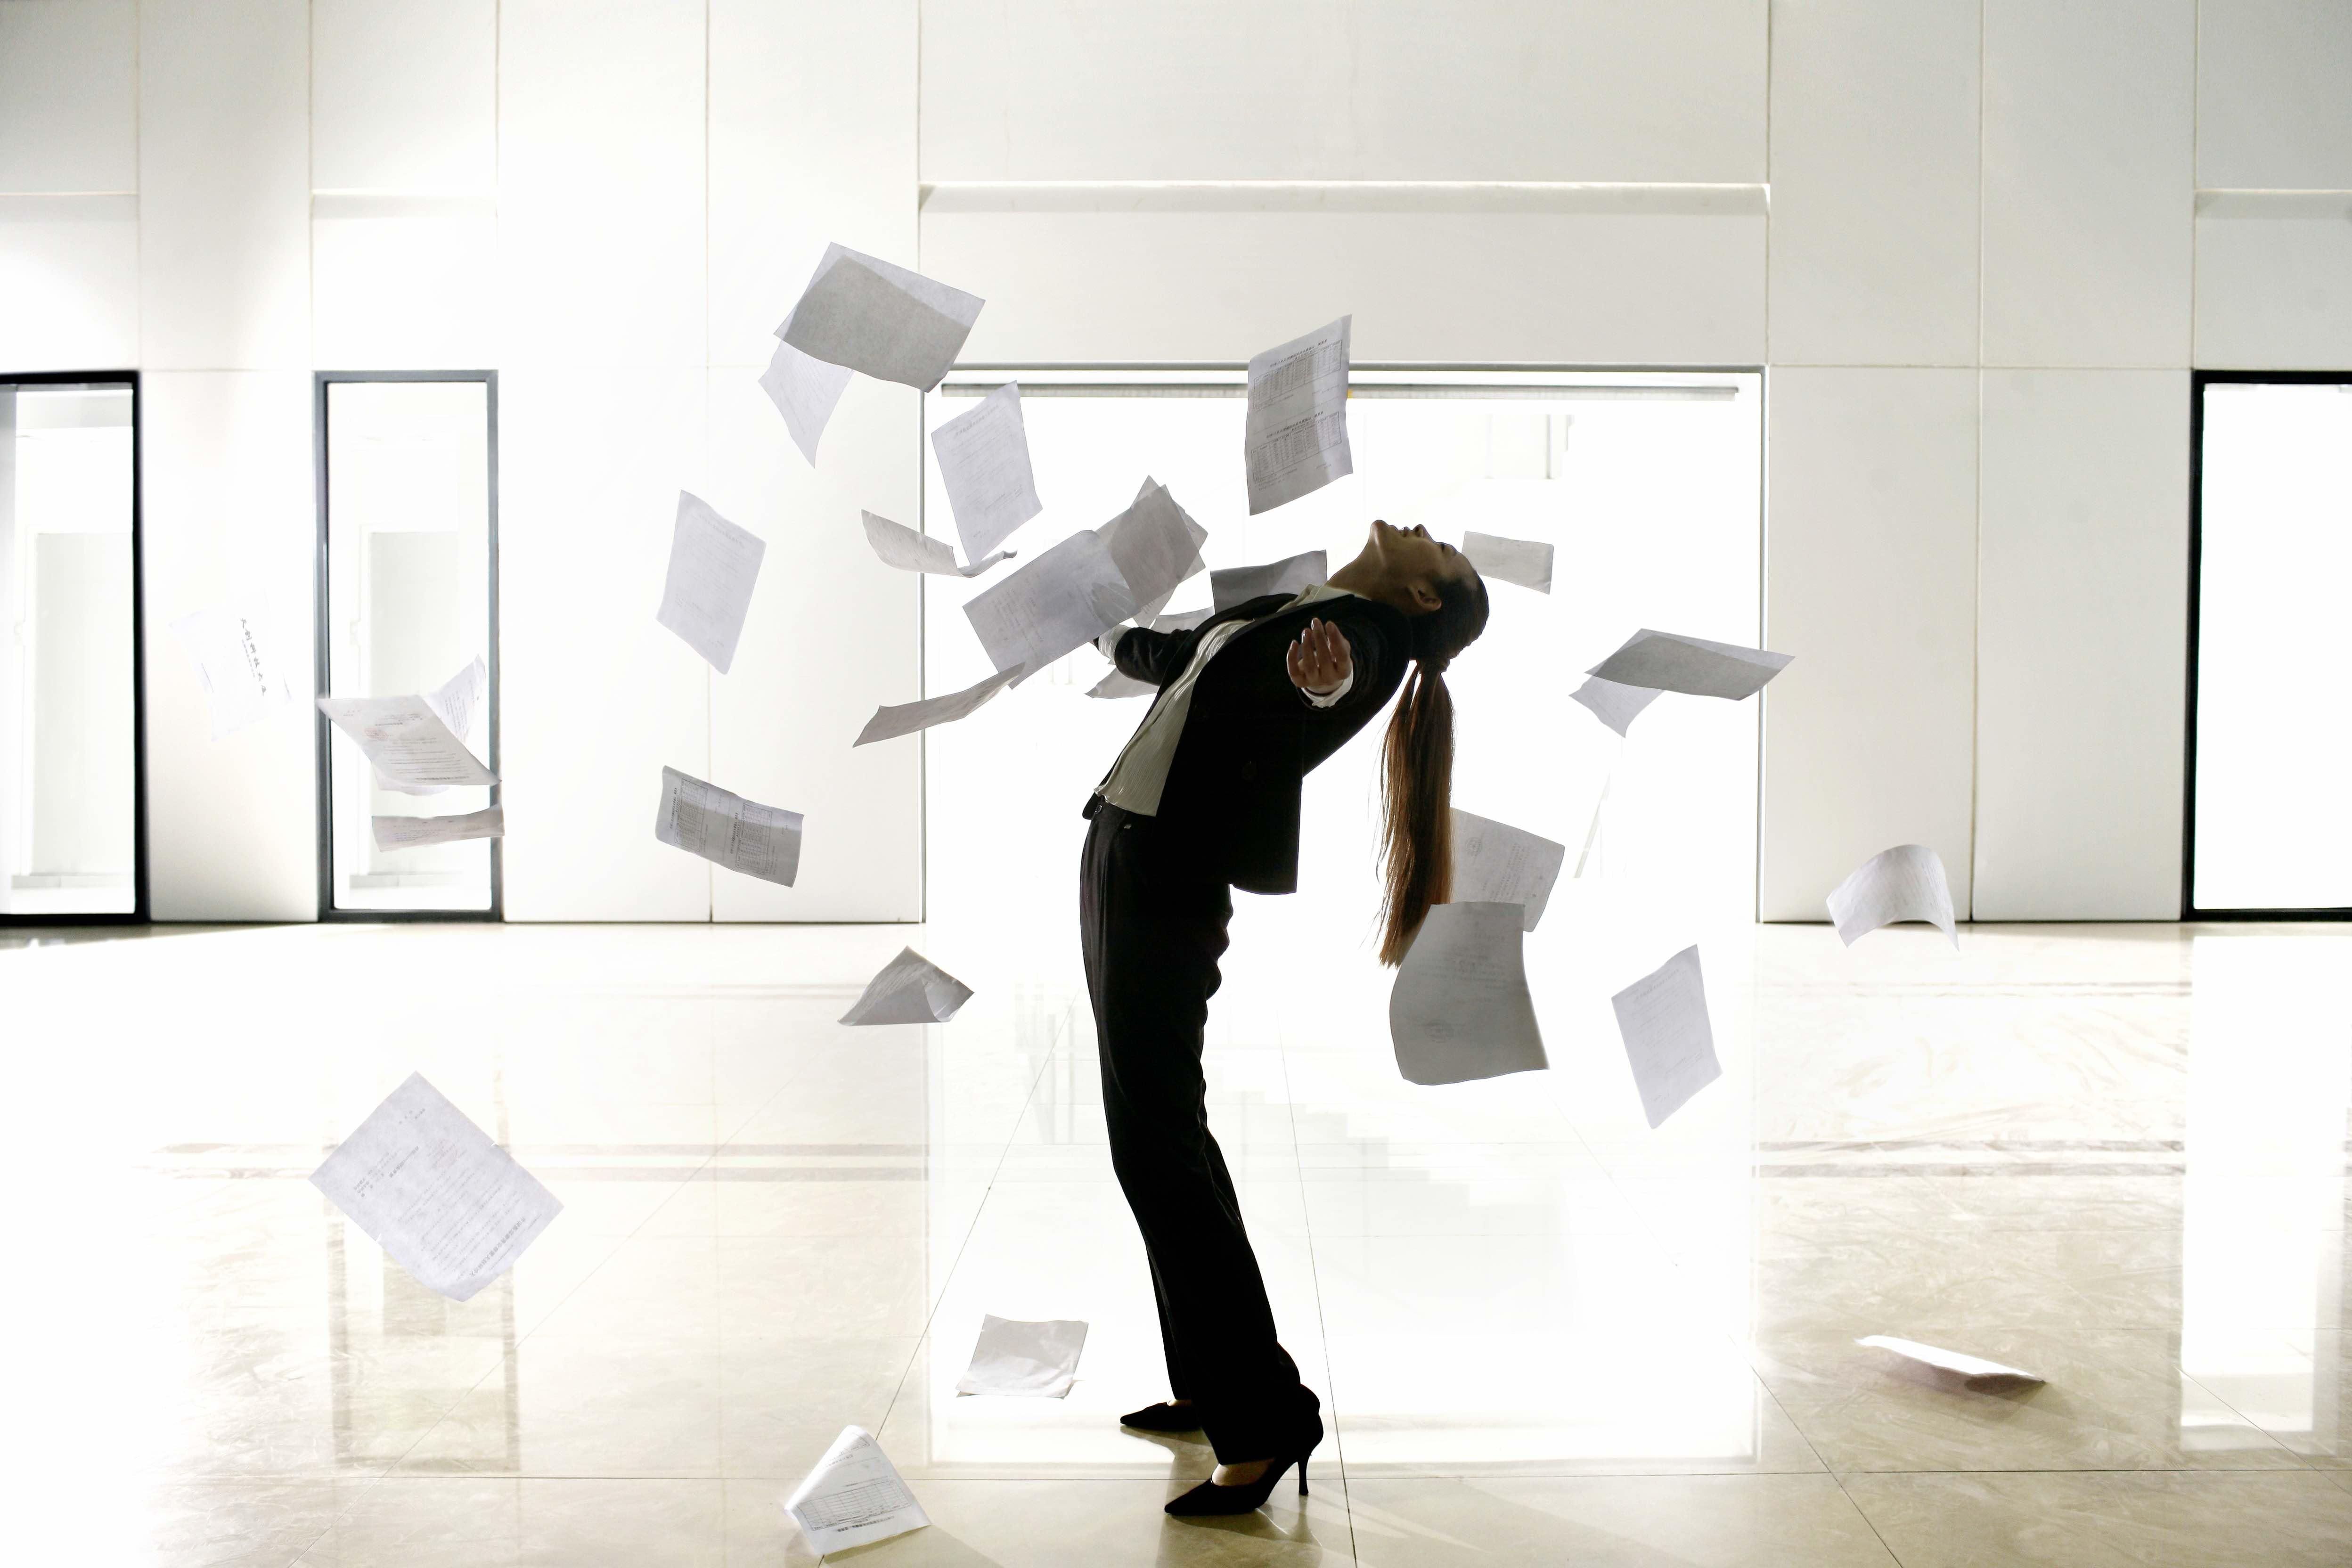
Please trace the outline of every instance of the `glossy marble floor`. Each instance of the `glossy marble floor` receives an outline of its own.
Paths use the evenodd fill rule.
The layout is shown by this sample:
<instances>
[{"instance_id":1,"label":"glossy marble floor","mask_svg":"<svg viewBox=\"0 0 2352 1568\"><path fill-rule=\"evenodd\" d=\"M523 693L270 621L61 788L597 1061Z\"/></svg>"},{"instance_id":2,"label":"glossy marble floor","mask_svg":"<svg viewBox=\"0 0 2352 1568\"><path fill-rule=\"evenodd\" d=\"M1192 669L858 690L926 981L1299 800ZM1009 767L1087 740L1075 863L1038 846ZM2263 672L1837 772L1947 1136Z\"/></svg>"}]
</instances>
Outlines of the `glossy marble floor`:
<instances>
[{"instance_id":1,"label":"glossy marble floor","mask_svg":"<svg viewBox=\"0 0 2352 1568\"><path fill-rule=\"evenodd\" d=\"M1234 1522L1172 1522L1158 1505L1209 1468L1203 1448L1121 1433L1114 1414L1164 1393L1143 1263L1105 1158L1089 1027L1060 957L991 931L911 928L280 928L0 948L12 1222L10 1469L43 1564L761 1564L808 1561L778 1501L845 1423L874 1429L929 1507L934 1528L847 1555L875 1564L1358 1563L1394 1568L1518 1564L2330 1564L2352 1563L2352 1277L2345 1244L2352 931L2317 927L2033 927L1885 931L1846 951L1825 928L1725 928L1702 942L1725 1076L1655 1133L1642 1121L1605 995L1650 966L1579 972L1568 935L1534 952L1552 1072L1435 1090L1403 1084L1388 1054L1380 976L1339 963L1310 992L1268 906L1249 909L1216 1006L1213 1118L1236 1170L1286 1340L1333 1417L1311 1496ZM415 1287L304 1180L325 1150L410 1069L421 1070L556 1189L567 1209L506 1280L461 1306ZM1080 1382L1066 1402L957 1398L952 1392L983 1312L1091 1321ZM832 1023L868 973L909 941L974 981L980 994L951 1026L847 1030ZM2039 1391L1990 1394L1937 1383L1853 1342L1881 1331L1946 1344L2042 1373Z\"/></svg>"}]
</instances>

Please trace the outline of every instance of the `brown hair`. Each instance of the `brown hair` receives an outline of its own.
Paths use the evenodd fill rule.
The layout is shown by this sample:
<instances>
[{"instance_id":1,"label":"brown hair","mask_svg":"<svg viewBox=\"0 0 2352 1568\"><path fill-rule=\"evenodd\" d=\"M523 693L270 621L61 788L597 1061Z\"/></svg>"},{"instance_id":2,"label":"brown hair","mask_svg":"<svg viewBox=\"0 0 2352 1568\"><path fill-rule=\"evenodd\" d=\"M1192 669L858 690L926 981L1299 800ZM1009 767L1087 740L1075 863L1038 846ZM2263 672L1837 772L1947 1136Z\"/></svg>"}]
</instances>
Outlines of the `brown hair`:
<instances>
[{"instance_id":1,"label":"brown hair","mask_svg":"<svg viewBox=\"0 0 2352 1568\"><path fill-rule=\"evenodd\" d=\"M1484 631L1489 606L1484 583L1474 574L1464 580L1438 579L1439 606L1411 620L1413 662L1385 734L1382 751L1384 791L1381 866L1383 898L1381 961L1391 966L1401 963L1432 905L1450 899L1452 872L1450 789L1454 743L1454 706L1443 675L1450 660Z\"/></svg>"}]
</instances>

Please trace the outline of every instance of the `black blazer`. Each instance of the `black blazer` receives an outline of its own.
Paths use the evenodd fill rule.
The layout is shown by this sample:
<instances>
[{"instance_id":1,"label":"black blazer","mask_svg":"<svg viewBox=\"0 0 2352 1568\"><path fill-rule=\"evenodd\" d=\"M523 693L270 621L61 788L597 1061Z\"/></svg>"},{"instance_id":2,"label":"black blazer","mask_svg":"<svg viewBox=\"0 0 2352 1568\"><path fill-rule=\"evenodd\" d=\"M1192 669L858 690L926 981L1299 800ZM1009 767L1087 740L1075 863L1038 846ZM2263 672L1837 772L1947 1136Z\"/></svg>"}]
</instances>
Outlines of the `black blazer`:
<instances>
[{"instance_id":1,"label":"black blazer","mask_svg":"<svg viewBox=\"0 0 2352 1568\"><path fill-rule=\"evenodd\" d=\"M1410 655L1410 622L1394 607L1349 595L1299 607L1236 634L1214 657L1197 681L1156 819L1189 860L1236 887L1262 894L1296 890L1302 779L1382 710L1401 684ZM1132 628L1116 643L1119 671L1163 689L1188 667L1203 635L1221 624L1268 615L1290 596L1276 595L1247 601L1181 633ZM1290 681L1286 664L1286 648L1315 617L1339 627L1350 647L1354 679L1346 696L1328 708L1316 708Z\"/></svg>"}]
</instances>

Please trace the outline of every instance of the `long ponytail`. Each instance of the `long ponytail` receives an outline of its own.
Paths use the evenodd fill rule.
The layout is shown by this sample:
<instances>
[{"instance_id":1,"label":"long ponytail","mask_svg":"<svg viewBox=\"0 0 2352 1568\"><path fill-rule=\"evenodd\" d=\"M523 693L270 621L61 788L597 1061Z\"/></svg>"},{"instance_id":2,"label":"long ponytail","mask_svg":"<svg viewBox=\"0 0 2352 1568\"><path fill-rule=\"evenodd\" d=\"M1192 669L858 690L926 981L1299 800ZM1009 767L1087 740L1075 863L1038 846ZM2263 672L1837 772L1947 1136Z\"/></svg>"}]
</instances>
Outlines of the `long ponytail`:
<instances>
[{"instance_id":1,"label":"long ponytail","mask_svg":"<svg viewBox=\"0 0 2352 1568\"><path fill-rule=\"evenodd\" d=\"M1485 584L1473 575L1465 582L1441 582L1439 608L1412 621L1414 661L1387 728L1382 747L1383 829L1381 860L1383 892L1381 962L1392 966L1402 962L1432 906L1451 899L1453 865L1450 793L1454 752L1454 703L1443 675L1451 658L1483 631L1488 613Z\"/></svg>"}]
</instances>

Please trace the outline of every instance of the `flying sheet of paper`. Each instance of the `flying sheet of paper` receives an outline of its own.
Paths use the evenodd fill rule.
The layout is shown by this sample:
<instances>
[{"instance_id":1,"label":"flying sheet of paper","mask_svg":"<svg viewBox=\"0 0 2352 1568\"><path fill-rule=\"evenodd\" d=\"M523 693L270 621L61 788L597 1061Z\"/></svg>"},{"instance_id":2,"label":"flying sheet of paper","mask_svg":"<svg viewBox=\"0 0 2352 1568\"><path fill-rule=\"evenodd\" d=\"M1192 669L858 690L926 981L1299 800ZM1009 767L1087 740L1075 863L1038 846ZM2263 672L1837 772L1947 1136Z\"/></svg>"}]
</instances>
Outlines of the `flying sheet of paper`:
<instances>
[{"instance_id":1,"label":"flying sheet of paper","mask_svg":"<svg viewBox=\"0 0 2352 1568\"><path fill-rule=\"evenodd\" d=\"M1465 533L1462 550L1483 577L1511 583L1548 595L1550 591L1554 548L1550 543L1527 541L1471 531Z\"/></svg>"},{"instance_id":2,"label":"flying sheet of paper","mask_svg":"<svg viewBox=\"0 0 2352 1568\"><path fill-rule=\"evenodd\" d=\"M1187 611L1159 614L1150 618L1149 623L1151 629L1165 632L1174 632L1192 629L1210 618L1216 611L1206 607Z\"/></svg>"},{"instance_id":3,"label":"flying sheet of paper","mask_svg":"<svg viewBox=\"0 0 2352 1568\"><path fill-rule=\"evenodd\" d=\"M1535 931L1565 861L1566 846L1522 829L1457 809L1452 811L1452 836L1454 853L1453 901L1515 903L1524 907L1524 930Z\"/></svg>"},{"instance_id":4,"label":"flying sheet of paper","mask_svg":"<svg viewBox=\"0 0 2352 1568\"><path fill-rule=\"evenodd\" d=\"M1884 1350L1934 1369L1956 1374L1970 1384L2042 1384L2046 1380L2036 1375L2004 1364L1898 1337L1874 1334L1857 1339L1857 1345Z\"/></svg>"},{"instance_id":5,"label":"flying sheet of paper","mask_svg":"<svg viewBox=\"0 0 2352 1568\"><path fill-rule=\"evenodd\" d=\"M293 689L277 662L265 653L261 639L249 618L220 610L201 610L172 621L171 630L191 658L207 697L212 739L217 742L291 703Z\"/></svg>"},{"instance_id":6,"label":"flying sheet of paper","mask_svg":"<svg viewBox=\"0 0 2352 1568\"><path fill-rule=\"evenodd\" d=\"M986 1314L968 1369L957 1384L959 1395L990 1394L1059 1398L1068 1394L1089 1327L1084 1321L1015 1321Z\"/></svg>"},{"instance_id":7,"label":"flying sheet of paper","mask_svg":"<svg viewBox=\"0 0 2352 1568\"><path fill-rule=\"evenodd\" d=\"M947 1023L973 994L970 988L909 948L906 948L871 979L866 990L839 1022L845 1025L876 1025Z\"/></svg>"},{"instance_id":8,"label":"flying sheet of paper","mask_svg":"<svg viewBox=\"0 0 2352 1568\"><path fill-rule=\"evenodd\" d=\"M969 578L980 575L1003 560L1013 558L1013 552L996 552L970 565L957 566L952 547L944 541L931 539L912 529L869 511L860 511L866 537L877 556L893 568L938 574L952 574Z\"/></svg>"},{"instance_id":9,"label":"flying sheet of paper","mask_svg":"<svg viewBox=\"0 0 2352 1568\"><path fill-rule=\"evenodd\" d=\"M1138 603L1137 618L1149 623L1185 581L1203 567L1201 551L1208 531L1192 520L1166 489L1147 477L1131 507L1097 530Z\"/></svg>"},{"instance_id":10,"label":"flying sheet of paper","mask_svg":"<svg viewBox=\"0 0 2352 1568\"><path fill-rule=\"evenodd\" d=\"M503 837L503 806L494 806L469 814L438 816L377 816L371 817L373 840L378 850L387 852L478 838Z\"/></svg>"},{"instance_id":11,"label":"flying sheet of paper","mask_svg":"<svg viewBox=\"0 0 2352 1568\"><path fill-rule=\"evenodd\" d=\"M1219 613L1255 598L1274 594L1294 595L1328 579L1328 572L1326 552L1318 550L1263 565L1213 571L1211 580L1213 613Z\"/></svg>"},{"instance_id":12,"label":"flying sheet of paper","mask_svg":"<svg viewBox=\"0 0 2352 1568\"><path fill-rule=\"evenodd\" d=\"M929 1520L880 1447L865 1428L846 1426L817 1464L784 1502L785 1509L820 1555L877 1542L929 1525Z\"/></svg>"},{"instance_id":13,"label":"flying sheet of paper","mask_svg":"<svg viewBox=\"0 0 2352 1568\"><path fill-rule=\"evenodd\" d=\"M1016 683L1134 615L1136 604L1115 562L1096 532L1082 530L971 598L962 608L996 670L1026 666Z\"/></svg>"},{"instance_id":14,"label":"flying sheet of paper","mask_svg":"<svg viewBox=\"0 0 2352 1568\"><path fill-rule=\"evenodd\" d=\"M752 802L666 765L656 827L656 839L745 875L789 887L794 881L802 845L803 818L801 814Z\"/></svg>"},{"instance_id":15,"label":"flying sheet of paper","mask_svg":"<svg viewBox=\"0 0 2352 1568\"><path fill-rule=\"evenodd\" d=\"M730 671L764 555L764 542L727 520L690 492L681 491L667 580L656 619L688 643L722 675Z\"/></svg>"},{"instance_id":16,"label":"flying sheet of paper","mask_svg":"<svg viewBox=\"0 0 2352 1568\"><path fill-rule=\"evenodd\" d=\"M929 392L951 366L984 303L981 299L899 267L836 245L829 245L799 302L775 331L776 337L817 360Z\"/></svg>"},{"instance_id":17,"label":"flying sheet of paper","mask_svg":"<svg viewBox=\"0 0 2352 1568\"><path fill-rule=\"evenodd\" d=\"M781 339L791 325L790 317L778 330L779 344L759 383L782 415L791 438L811 466L814 466L822 436L854 373L849 368L814 358Z\"/></svg>"},{"instance_id":18,"label":"flying sheet of paper","mask_svg":"<svg viewBox=\"0 0 2352 1568\"><path fill-rule=\"evenodd\" d=\"M900 705L879 706L852 746L858 746L907 734L965 718L1024 673L1024 666L994 673L961 691Z\"/></svg>"},{"instance_id":19,"label":"flying sheet of paper","mask_svg":"<svg viewBox=\"0 0 2352 1568\"><path fill-rule=\"evenodd\" d=\"M1704 1087L1722 1075L1714 1049L1697 947L1692 945L1673 956L1657 970L1611 998L1650 1128L1654 1130Z\"/></svg>"},{"instance_id":20,"label":"flying sheet of paper","mask_svg":"<svg viewBox=\"0 0 2352 1568\"><path fill-rule=\"evenodd\" d=\"M1947 875L1939 856L1931 847L1903 844L1882 852L1857 868L1827 896L1827 908L1843 944L1850 946L1862 936L1885 925L1905 921L1920 921L1937 926L1958 948L1956 923Z\"/></svg>"},{"instance_id":21,"label":"flying sheet of paper","mask_svg":"<svg viewBox=\"0 0 2352 1568\"><path fill-rule=\"evenodd\" d=\"M1253 357L1249 363L1244 453L1250 514L1255 515L1309 493L1353 471L1346 419L1351 318L1345 315L1318 331Z\"/></svg>"},{"instance_id":22,"label":"flying sheet of paper","mask_svg":"<svg viewBox=\"0 0 2352 1568\"><path fill-rule=\"evenodd\" d=\"M394 788L420 785L471 785L495 784L498 777L478 761L421 696L317 700L319 708L333 724L358 745L383 781Z\"/></svg>"},{"instance_id":23,"label":"flying sheet of paper","mask_svg":"<svg viewBox=\"0 0 2352 1568\"><path fill-rule=\"evenodd\" d=\"M1007 383L932 432L930 440L966 559L980 561L1023 524L1043 510L1034 484L1017 384Z\"/></svg>"},{"instance_id":24,"label":"flying sheet of paper","mask_svg":"<svg viewBox=\"0 0 2352 1568\"><path fill-rule=\"evenodd\" d=\"M1790 656L1644 628L1588 673L1619 684L1738 700L1755 694L1793 659Z\"/></svg>"},{"instance_id":25,"label":"flying sheet of paper","mask_svg":"<svg viewBox=\"0 0 2352 1568\"><path fill-rule=\"evenodd\" d=\"M472 750L474 718L487 687L487 668L478 655L466 668L433 691L423 694L423 700L457 740ZM444 794L449 785L404 784L378 774L375 781L379 788L416 796Z\"/></svg>"},{"instance_id":26,"label":"flying sheet of paper","mask_svg":"<svg viewBox=\"0 0 2352 1568\"><path fill-rule=\"evenodd\" d=\"M509 1268L562 1209L561 1201L420 1076L413 1073L311 1173L310 1182L418 1282L455 1300L467 1300Z\"/></svg>"},{"instance_id":27,"label":"flying sheet of paper","mask_svg":"<svg viewBox=\"0 0 2352 1568\"><path fill-rule=\"evenodd\" d=\"M1085 693L1090 699L1113 700L1156 695L1160 689L1113 668Z\"/></svg>"},{"instance_id":28,"label":"flying sheet of paper","mask_svg":"<svg viewBox=\"0 0 2352 1568\"><path fill-rule=\"evenodd\" d=\"M1406 1080L1424 1086L1461 1082L1549 1068L1523 968L1523 908L1516 903L1459 902L1433 905L1398 970L1389 1006L1395 1060Z\"/></svg>"},{"instance_id":29,"label":"flying sheet of paper","mask_svg":"<svg viewBox=\"0 0 2352 1568\"><path fill-rule=\"evenodd\" d=\"M1631 722L1661 693L1653 689L1631 686L1590 676L1570 699L1589 708L1604 724L1622 736L1627 736Z\"/></svg>"}]
</instances>

